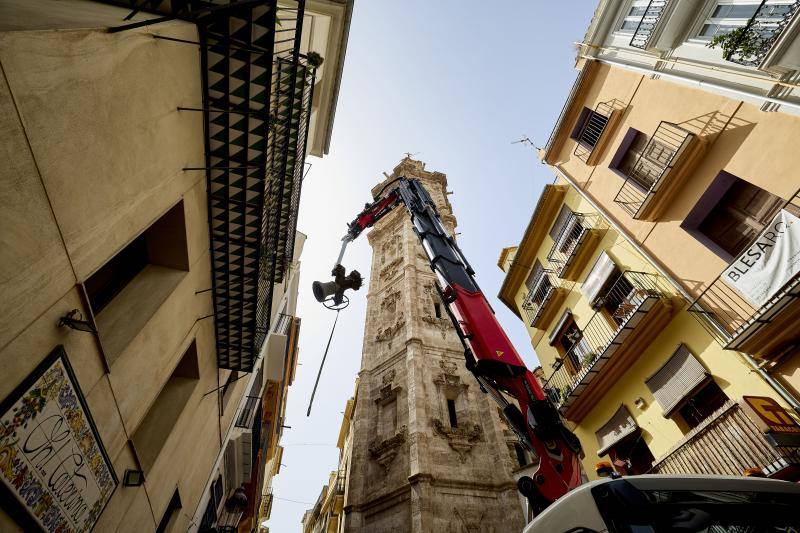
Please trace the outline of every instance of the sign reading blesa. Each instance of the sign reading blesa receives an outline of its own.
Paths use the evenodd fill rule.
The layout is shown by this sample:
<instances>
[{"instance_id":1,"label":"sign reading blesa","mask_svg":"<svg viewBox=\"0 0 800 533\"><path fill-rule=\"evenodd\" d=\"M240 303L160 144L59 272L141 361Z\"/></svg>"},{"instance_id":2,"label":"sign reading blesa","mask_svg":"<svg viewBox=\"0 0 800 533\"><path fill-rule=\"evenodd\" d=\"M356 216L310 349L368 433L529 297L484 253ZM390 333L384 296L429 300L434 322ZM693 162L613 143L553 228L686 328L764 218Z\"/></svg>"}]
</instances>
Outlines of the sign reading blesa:
<instances>
[{"instance_id":1,"label":"sign reading blesa","mask_svg":"<svg viewBox=\"0 0 800 533\"><path fill-rule=\"evenodd\" d=\"M49 532L83 532L91 530L117 486L117 480L90 416L63 349L59 346L0 407L0 480L16 498L17 502L40 527Z\"/></svg>"},{"instance_id":2,"label":"sign reading blesa","mask_svg":"<svg viewBox=\"0 0 800 533\"><path fill-rule=\"evenodd\" d=\"M755 307L760 308L793 277L800 271L800 219L786 210L780 210L751 246L739 255L723 273L723 279L733 287Z\"/></svg>"}]
</instances>

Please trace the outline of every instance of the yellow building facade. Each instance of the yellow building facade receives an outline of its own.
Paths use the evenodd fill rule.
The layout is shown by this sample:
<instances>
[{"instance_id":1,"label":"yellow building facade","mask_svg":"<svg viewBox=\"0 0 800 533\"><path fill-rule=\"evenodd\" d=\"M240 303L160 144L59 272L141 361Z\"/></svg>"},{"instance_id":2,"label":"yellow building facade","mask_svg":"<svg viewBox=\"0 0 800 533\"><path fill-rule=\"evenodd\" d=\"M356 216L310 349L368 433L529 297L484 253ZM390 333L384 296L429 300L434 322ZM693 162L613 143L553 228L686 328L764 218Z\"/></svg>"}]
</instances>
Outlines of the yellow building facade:
<instances>
[{"instance_id":1,"label":"yellow building facade","mask_svg":"<svg viewBox=\"0 0 800 533\"><path fill-rule=\"evenodd\" d=\"M773 477L795 478L798 459L792 421L782 431L766 431L750 404L767 401L784 416L797 417L798 379L797 268L788 258L782 268L787 277L762 306L752 303L720 276L765 233L780 213L796 213L800 183L791 146L800 133L800 120L790 115L762 112L754 105L589 60L578 65L581 71L541 158L556 174L555 182L545 187L519 246L503 249L498 264L507 273L499 296L525 323L542 366L543 385L585 446L584 468L592 478L596 462L610 459L619 472L739 474L754 467Z\"/></svg>"}]
</instances>

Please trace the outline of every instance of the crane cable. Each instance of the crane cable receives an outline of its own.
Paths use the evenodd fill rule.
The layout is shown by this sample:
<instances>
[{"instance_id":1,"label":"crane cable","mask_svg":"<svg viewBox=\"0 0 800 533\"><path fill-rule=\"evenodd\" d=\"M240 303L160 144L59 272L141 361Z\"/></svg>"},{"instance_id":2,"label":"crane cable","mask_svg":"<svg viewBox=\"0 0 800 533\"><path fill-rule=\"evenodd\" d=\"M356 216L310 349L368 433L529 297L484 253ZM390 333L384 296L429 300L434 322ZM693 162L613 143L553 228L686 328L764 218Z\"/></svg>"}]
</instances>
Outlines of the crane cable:
<instances>
[{"instance_id":1,"label":"crane cable","mask_svg":"<svg viewBox=\"0 0 800 533\"><path fill-rule=\"evenodd\" d=\"M314 386L312 392L308 407L307 414L307 418L310 414L315 395L321 375L326 358L330 347L332 338L338 319L339 313L341 309L336 309L336 315L322 360L319 369Z\"/></svg>"}]
</instances>

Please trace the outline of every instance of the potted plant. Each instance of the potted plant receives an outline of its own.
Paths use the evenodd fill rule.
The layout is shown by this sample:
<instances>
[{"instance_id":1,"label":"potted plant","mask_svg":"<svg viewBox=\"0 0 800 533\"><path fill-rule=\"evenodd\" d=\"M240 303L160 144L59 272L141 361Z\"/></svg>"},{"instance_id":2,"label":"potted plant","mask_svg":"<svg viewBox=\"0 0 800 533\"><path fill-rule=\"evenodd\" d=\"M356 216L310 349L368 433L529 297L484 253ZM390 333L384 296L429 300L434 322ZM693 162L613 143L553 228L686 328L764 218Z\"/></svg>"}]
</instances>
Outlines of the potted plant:
<instances>
[{"instance_id":1,"label":"potted plant","mask_svg":"<svg viewBox=\"0 0 800 533\"><path fill-rule=\"evenodd\" d=\"M581 363L583 367L589 366L593 363L597 356L598 355L594 352L589 352L585 354L584 354L581 360Z\"/></svg>"},{"instance_id":2,"label":"potted plant","mask_svg":"<svg viewBox=\"0 0 800 533\"><path fill-rule=\"evenodd\" d=\"M308 65L314 68L317 68L323 64L324 58L318 53L310 50L306 56Z\"/></svg>"},{"instance_id":3,"label":"potted plant","mask_svg":"<svg viewBox=\"0 0 800 533\"><path fill-rule=\"evenodd\" d=\"M738 28L726 33L715 35L707 45L710 48L721 47L725 59L730 60L736 53L742 61L752 61L757 57L761 49L762 41L762 35L757 31L756 24Z\"/></svg>"}]
</instances>

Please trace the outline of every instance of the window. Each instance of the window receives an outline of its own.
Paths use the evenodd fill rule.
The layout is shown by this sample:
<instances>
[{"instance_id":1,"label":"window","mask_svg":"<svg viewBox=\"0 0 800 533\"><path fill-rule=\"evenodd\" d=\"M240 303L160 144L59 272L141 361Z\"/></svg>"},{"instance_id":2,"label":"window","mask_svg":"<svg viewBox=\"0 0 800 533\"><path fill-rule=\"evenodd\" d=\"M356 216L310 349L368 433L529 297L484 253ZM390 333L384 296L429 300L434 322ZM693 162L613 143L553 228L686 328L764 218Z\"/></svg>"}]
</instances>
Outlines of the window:
<instances>
[{"instance_id":1,"label":"window","mask_svg":"<svg viewBox=\"0 0 800 533\"><path fill-rule=\"evenodd\" d=\"M669 165L676 152L673 148L656 139L652 139L642 132L630 127L609 167L619 175L629 179L644 191L649 191L658 180L664 171Z\"/></svg>"},{"instance_id":2,"label":"window","mask_svg":"<svg viewBox=\"0 0 800 533\"><path fill-rule=\"evenodd\" d=\"M609 116L593 111L591 109L584 107L573 130L570 135L571 139L576 140L578 144L586 148L591 149L597 144L609 120Z\"/></svg>"},{"instance_id":3,"label":"window","mask_svg":"<svg viewBox=\"0 0 800 533\"><path fill-rule=\"evenodd\" d=\"M435 317L437 318L441 318L441 304L437 302L435 302L434 305Z\"/></svg>"},{"instance_id":4,"label":"window","mask_svg":"<svg viewBox=\"0 0 800 533\"><path fill-rule=\"evenodd\" d=\"M677 410L681 417L686 423L690 429L695 427L723 406L728 399L726 395L716 383L712 380L687 400L685 404Z\"/></svg>"},{"instance_id":5,"label":"window","mask_svg":"<svg viewBox=\"0 0 800 533\"><path fill-rule=\"evenodd\" d=\"M178 489L176 488L161 519L155 533L162 533L168 530L174 521L173 519L176 515L176 511L182 508L182 505Z\"/></svg>"},{"instance_id":6,"label":"window","mask_svg":"<svg viewBox=\"0 0 800 533\"><path fill-rule=\"evenodd\" d=\"M523 467L528 464L527 455L523 447L518 443L513 444L518 464L519 467Z\"/></svg>"},{"instance_id":7,"label":"window","mask_svg":"<svg viewBox=\"0 0 800 533\"><path fill-rule=\"evenodd\" d=\"M450 426L453 428L457 428L458 426L456 409L455 405L455 401L452 399L447 399L447 406Z\"/></svg>"},{"instance_id":8,"label":"window","mask_svg":"<svg viewBox=\"0 0 800 533\"><path fill-rule=\"evenodd\" d=\"M647 473L650 469L655 460L645 441L643 439L641 432L636 432L613 446L608 450L609 457L616 470L624 475L638 475Z\"/></svg>"},{"instance_id":9,"label":"window","mask_svg":"<svg viewBox=\"0 0 800 533\"><path fill-rule=\"evenodd\" d=\"M583 337L583 333L576 323L571 312L562 319L555 331L555 335L551 339L551 343L556 349L564 361L568 371L574 375L579 371L583 364L583 360L591 351L590 347Z\"/></svg>"},{"instance_id":10,"label":"window","mask_svg":"<svg viewBox=\"0 0 800 533\"><path fill-rule=\"evenodd\" d=\"M193 340L145 416L131 437L135 450L143 469L147 472L153 465L166 442L174 429L192 394L199 380L199 371L196 346Z\"/></svg>"},{"instance_id":11,"label":"window","mask_svg":"<svg viewBox=\"0 0 800 533\"><path fill-rule=\"evenodd\" d=\"M526 281L526 286L529 292L527 300L529 305L541 306L549 294L552 285L546 271L542 267L541 263L537 259Z\"/></svg>"},{"instance_id":12,"label":"window","mask_svg":"<svg viewBox=\"0 0 800 533\"><path fill-rule=\"evenodd\" d=\"M718 0L699 30L696 39L704 41L709 41L717 35L724 34L746 25L759 9L760 2L752 0ZM761 25L767 27L780 21L785 14L791 11L793 2L784 0L772 0L767 2L757 18Z\"/></svg>"},{"instance_id":13,"label":"window","mask_svg":"<svg viewBox=\"0 0 800 533\"><path fill-rule=\"evenodd\" d=\"M96 320L99 333L108 362L112 363L144 326L182 279L189 269L183 203L179 202L96 271L83 284L91 308Z\"/></svg>"},{"instance_id":14,"label":"window","mask_svg":"<svg viewBox=\"0 0 800 533\"><path fill-rule=\"evenodd\" d=\"M617 28L617 33L629 34L633 34L637 28L645 13L650 0L634 0L627 9Z\"/></svg>"},{"instance_id":15,"label":"window","mask_svg":"<svg viewBox=\"0 0 800 533\"><path fill-rule=\"evenodd\" d=\"M725 172L721 172L704 194L680 226L729 262L747 247L749 243L758 236L784 203L782 199L750 183Z\"/></svg>"},{"instance_id":16,"label":"window","mask_svg":"<svg viewBox=\"0 0 800 533\"><path fill-rule=\"evenodd\" d=\"M209 490L209 499L201 521L199 529L200 533L212 533L214 530L214 524L217 519L217 512L222 500L223 489L222 484L222 477L220 475L212 484Z\"/></svg>"}]
</instances>

